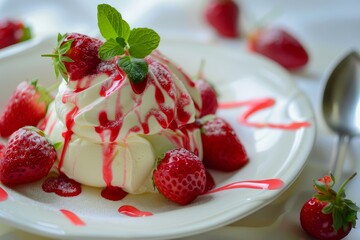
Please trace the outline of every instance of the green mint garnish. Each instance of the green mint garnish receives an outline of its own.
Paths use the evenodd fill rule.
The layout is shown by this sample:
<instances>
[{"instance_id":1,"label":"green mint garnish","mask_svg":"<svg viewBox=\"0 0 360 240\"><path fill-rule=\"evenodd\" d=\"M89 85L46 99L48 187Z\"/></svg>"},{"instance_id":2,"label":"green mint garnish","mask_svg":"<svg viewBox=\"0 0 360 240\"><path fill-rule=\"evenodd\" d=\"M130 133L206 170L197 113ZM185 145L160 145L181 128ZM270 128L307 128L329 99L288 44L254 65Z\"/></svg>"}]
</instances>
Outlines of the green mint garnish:
<instances>
[{"instance_id":1,"label":"green mint garnish","mask_svg":"<svg viewBox=\"0 0 360 240\"><path fill-rule=\"evenodd\" d=\"M112 39L109 39L100 47L99 52L99 57L103 60L108 60L114 57L114 56L121 55L125 54L124 46L121 45L125 44L125 42L122 38L118 41L114 40L116 39L110 38ZM119 41L123 42L121 43L119 43Z\"/></svg>"},{"instance_id":2,"label":"green mint garnish","mask_svg":"<svg viewBox=\"0 0 360 240\"><path fill-rule=\"evenodd\" d=\"M126 40L129 36L130 32L130 28L128 24L123 20L121 14L114 8L109 5L105 4L101 4L97 6L98 12L98 24L100 32L105 39L107 40L111 38L115 39L118 37L124 37Z\"/></svg>"},{"instance_id":3,"label":"green mint garnish","mask_svg":"<svg viewBox=\"0 0 360 240\"><path fill-rule=\"evenodd\" d=\"M135 83L141 82L146 76L148 71L148 67L147 62L143 59L136 58L129 56L124 56L118 60L118 64L128 75L129 79L130 79Z\"/></svg>"},{"instance_id":4,"label":"green mint garnish","mask_svg":"<svg viewBox=\"0 0 360 240\"><path fill-rule=\"evenodd\" d=\"M134 57L139 58L143 58L150 54L154 49L156 49L159 44L160 40L159 36L154 30L146 28L135 28L131 30L130 35L128 41L129 46L130 46L129 50L129 54Z\"/></svg>"},{"instance_id":5,"label":"green mint garnish","mask_svg":"<svg viewBox=\"0 0 360 240\"><path fill-rule=\"evenodd\" d=\"M121 14L114 8L106 4L100 4L98 7L98 24L100 32L106 41L99 49L99 55L102 60L108 60L116 56L120 56L120 59L117 64L123 69L128 76L130 80L136 83L143 81L145 79L148 72L148 67L147 62L143 59L159 46L160 36L153 30L146 28L138 28L130 29L129 24L124 20L122 18Z\"/></svg>"}]
</instances>

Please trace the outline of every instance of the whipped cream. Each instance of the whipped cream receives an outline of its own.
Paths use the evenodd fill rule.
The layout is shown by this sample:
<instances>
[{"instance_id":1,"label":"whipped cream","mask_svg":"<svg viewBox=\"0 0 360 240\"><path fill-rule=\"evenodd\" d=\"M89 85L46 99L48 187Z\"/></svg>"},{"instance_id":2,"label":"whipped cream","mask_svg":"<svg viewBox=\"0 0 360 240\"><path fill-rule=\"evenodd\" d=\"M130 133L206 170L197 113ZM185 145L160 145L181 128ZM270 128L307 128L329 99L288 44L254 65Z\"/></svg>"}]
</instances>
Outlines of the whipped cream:
<instances>
[{"instance_id":1,"label":"whipped cream","mask_svg":"<svg viewBox=\"0 0 360 240\"><path fill-rule=\"evenodd\" d=\"M156 168L157 160L168 150L183 147L195 153L202 159L202 149L200 131L193 124L201 109L201 97L192 80L181 69L155 50L147 60L149 67L148 78L143 82L134 85L116 64L109 62L104 62L99 65L97 73L76 81L62 82L54 101L49 107L45 132L53 142L63 142L62 148L58 150L57 170L82 184L96 187L117 186L130 193L139 193L155 191L152 182L152 172Z\"/></svg>"}]
</instances>

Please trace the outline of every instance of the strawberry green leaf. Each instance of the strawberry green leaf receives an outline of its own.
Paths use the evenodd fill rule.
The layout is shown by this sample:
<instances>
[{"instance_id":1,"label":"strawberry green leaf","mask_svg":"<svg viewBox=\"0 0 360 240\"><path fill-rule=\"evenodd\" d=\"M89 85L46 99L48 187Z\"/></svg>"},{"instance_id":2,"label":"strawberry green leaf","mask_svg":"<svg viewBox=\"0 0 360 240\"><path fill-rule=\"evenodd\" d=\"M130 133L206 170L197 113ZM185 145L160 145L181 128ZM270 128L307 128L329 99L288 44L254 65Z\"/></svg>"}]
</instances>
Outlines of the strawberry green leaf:
<instances>
[{"instance_id":1,"label":"strawberry green leaf","mask_svg":"<svg viewBox=\"0 0 360 240\"><path fill-rule=\"evenodd\" d=\"M57 142L53 145L55 150L58 150L62 147L63 143L61 142Z\"/></svg>"},{"instance_id":2,"label":"strawberry green leaf","mask_svg":"<svg viewBox=\"0 0 360 240\"><path fill-rule=\"evenodd\" d=\"M110 39L109 39L100 47L99 51L99 55L102 60L108 60L118 55L121 55L125 53L124 46L120 45L119 42L121 43L121 40L118 40L118 41L112 38ZM123 39L122 42L124 42Z\"/></svg>"},{"instance_id":3,"label":"strawberry green leaf","mask_svg":"<svg viewBox=\"0 0 360 240\"><path fill-rule=\"evenodd\" d=\"M328 192L326 186L326 184L320 181L314 181L314 183L315 187L318 192L324 193Z\"/></svg>"},{"instance_id":4,"label":"strawberry green leaf","mask_svg":"<svg viewBox=\"0 0 360 240\"><path fill-rule=\"evenodd\" d=\"M154 30L146 28L136 28L131 30L130 35L128 41L129 47L130 45L129 51L130 55L136 58L143 58L150 54L152 51L158 47L160 41L160 37Z\"/></svg>"},{"instance_id":5,"label":"strawberry green leaf","mask_svg":"<svg viewBox=\"0 0 360 240\"><path fill-rule=\"evenodd\" d=\"M67 56L62 55L65 54L70 50L73 39L70 40L63 44L64 41L67 36L67 34L62 35L59 33L57 38L58 40L58 44L54 51L54 53L50 54L43 54L40 56L47 57L52 57L53 59L53 64L56 77L57 78L58 78L60 74L61 74L65 81L68 82L68 72L64 64L64 62L72 62L73 60Z\"/></svg>"},{"instance_id":6,"label":"strawberry green leaf","mask_svg":"<svg viewBox=\"0 0 360 240\"><path fill-rule=\"evenodd\" d=\"M341 210L335 207L333 213L333 226L336 231L337 231L342 227L344 222L343 221L342 213Z\"/></svg>"},{"instance_id":7,"label":"strawberry green leaf","mask_svg":"<svg viewBox=\"0 0 360 240\"><path fill-rule=\"evenodd\" d=\"M319 200L323 202L328 202L333 201L334 198L332 196L320 194L314 194L314 197Z\"/></svg>"},{"instance_id":8,"label":"strawberry green leaf","mask_svg":"<svg viewBox=\"0 0 360 240\"><path fill-rule=\"evenodd\" d=\"M345 205L351 209L351 210L355 211L359 211L360 209L355 203L348 199L345 199L344 201Z\"/></svg>"},{"instance_id":9,"label":"strawberry green leaf","mask_svg":"<svg viewBox=\"0 0 360 240\"><path fill-rule=\"evenodd\" d=\"M23 30L23 34L20 40L21 42L24 41L31 39L32 37L31 29L28 27L24 27Z\"/></svg>"},{"instance_id":10,"label":"strawberry green leaf","mask_svg":"<svg viewBox=\"0 0 360 240\"><path fill-rule=\"evenodd\" d=\"M53 99L49 91L45 88L44 87L37 84L37 79L34 86L34 82L30 83L35 87L36 91L40 94L39 102L41 103L45 103L47 107L53 100Z\"/></svg>"},{"instance_id":11,"label":"strawberry green leaf","mask_svg":"<svg viewBox=\"0 0 360 240\"><path fill-rule=\"evenodd\" d=\"M327 214L331 214L333 210L334 205L331 203L327 204L322 210L322 213Z\"/></svg>"},{"instance_id":12,"label":"strawberry green leaf","mask_svg":"<svg viewBox=\"0 0 360 240\"><path fill-rule=\"evenodd\" d=\"M121 14L114 8L107 4L99 4L97 10L98 8L98 25L100 32L105 39L109 39L111 38L115 39L118 37L122 37L126 40L129 36L130 32L130 28L128 24L124 21L123 20Z\"/></svg>"},{"instance_id":13,"label":"strawberry green leaf","mask_svg":"<svg viewBox=\"0 0 360 240\"><path fill-rule=\"evenodd\" d=\"M125 56L118 60L118 64L125 72L133 83L138 83L144 80L147 74L148 70L148 66L145 60L143 59L139 59L128 56Z\"/></svg>"}]
</instances>

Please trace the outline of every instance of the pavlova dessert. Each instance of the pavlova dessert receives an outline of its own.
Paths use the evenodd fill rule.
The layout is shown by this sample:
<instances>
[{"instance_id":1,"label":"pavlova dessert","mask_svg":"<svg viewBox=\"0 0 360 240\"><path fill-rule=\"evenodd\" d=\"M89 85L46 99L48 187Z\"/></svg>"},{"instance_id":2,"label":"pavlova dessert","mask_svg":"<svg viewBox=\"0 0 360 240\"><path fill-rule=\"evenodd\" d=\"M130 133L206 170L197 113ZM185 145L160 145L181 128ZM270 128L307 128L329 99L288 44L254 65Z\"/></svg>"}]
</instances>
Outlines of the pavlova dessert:
<instances>
[{"instance_id":1,"label":"pavlova dessert","mask_svg":"<svg viewBox=\"0 0 360 240\"><path fill-rule=\"evenodd\" d=\"M98 24L103 40L77 33L59 34L58 43L53 53L42 55L52 58L56 76L61 76L61 82L57 86L55 97L36 83L21 83L10 98L0 117L0 133L3 138L9 138L7 145L2 147L0 155L0 180L5 185L14 186L44 179L42 187L46 192L54 192L61 196L75 196L81 193L81 185L103 188L103 197L113 200L119 200L127 194L138 194L146 192L159 192L169 199L182 205L187 204L212 187L210 175L206 171L206 167L223 171L234 171L245 165L249 161L244 148L231 126L223 119L216 116L217 102L215 91L203 77L193 80L181 68L161 54L157 48L161 39L155 31L145 28L130 28L119 12L109 5L101 4L98 8Z\"/></svg>"}]
</instances>

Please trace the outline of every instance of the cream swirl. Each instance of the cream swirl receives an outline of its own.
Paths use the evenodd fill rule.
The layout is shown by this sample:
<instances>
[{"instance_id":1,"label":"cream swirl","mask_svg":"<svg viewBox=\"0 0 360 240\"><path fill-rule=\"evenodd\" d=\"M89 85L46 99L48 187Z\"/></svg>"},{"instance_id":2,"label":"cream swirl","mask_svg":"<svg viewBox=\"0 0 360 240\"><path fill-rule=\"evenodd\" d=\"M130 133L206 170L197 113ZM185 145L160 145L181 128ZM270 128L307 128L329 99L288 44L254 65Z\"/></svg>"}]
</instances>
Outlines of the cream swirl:
<instances>
[{"instance_id":1,"label":"cream swirl","mask_svg":"<svg viewBox=\"0 0 360 240\"><path fill-rule=\"evenodd\" d=\"M202 151L200 131L192 124L199 115L201 104L200 95L191 79L177 66L156 51L147 59L149 70L146 80L140 83L133 84L123 71L113 61L100 63L96 74L90 75L76 81L62 82L53 104L49 107L47 124L45 131L53 141L63 141L63 147L58 152L59 157L58 170L73 179L83 184L97 187L118 186L130 193L139 193L153 190L151 182L152 173L158 157L170 149L184 147L202 157Z\"/></svg>"}]
</instances>

